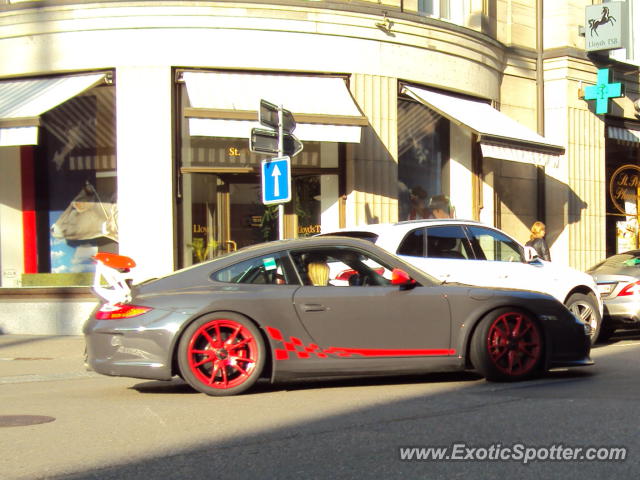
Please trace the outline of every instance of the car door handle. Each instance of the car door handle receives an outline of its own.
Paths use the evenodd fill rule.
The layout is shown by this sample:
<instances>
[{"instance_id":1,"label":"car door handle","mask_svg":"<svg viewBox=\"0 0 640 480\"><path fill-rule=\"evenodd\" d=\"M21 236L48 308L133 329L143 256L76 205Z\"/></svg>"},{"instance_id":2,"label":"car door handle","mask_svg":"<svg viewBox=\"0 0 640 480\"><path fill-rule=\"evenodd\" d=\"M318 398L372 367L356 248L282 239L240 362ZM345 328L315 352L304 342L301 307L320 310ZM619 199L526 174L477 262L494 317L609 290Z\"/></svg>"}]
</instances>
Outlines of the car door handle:
<instances>
[{"instance_id":1,"label":"car door handle","mask_svg":"<svg viewBox=\"0 0 640 480\"><path fill-rule=\"evenodd\" d=\"M327 309L324 305L318 304L303 304L302 307L303 311L308 312L313 312L326 311Z\"/></svg>"}]
</instances>

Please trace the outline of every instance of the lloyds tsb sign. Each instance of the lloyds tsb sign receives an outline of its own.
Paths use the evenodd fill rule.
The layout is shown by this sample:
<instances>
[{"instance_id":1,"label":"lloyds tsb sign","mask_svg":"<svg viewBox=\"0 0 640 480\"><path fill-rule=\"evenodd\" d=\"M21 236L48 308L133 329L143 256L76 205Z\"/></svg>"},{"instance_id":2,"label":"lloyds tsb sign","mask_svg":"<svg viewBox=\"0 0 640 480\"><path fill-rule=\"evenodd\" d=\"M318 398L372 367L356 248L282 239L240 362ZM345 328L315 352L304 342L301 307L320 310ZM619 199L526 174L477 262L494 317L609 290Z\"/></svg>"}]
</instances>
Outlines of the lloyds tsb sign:
<instances>
[{"instance_id":1,"label":"lloyds tsb sign","mask_svg":"<svg viewBox=\"0 0 640 480\"><path fill-rule=\"evenodd\" d=\"M585 50L588 52L593 51L618 49L624 46L624 37L626 22L626 12L623 8L624 2L608 2L585 7Z\"/></svg>"}]
</instances>

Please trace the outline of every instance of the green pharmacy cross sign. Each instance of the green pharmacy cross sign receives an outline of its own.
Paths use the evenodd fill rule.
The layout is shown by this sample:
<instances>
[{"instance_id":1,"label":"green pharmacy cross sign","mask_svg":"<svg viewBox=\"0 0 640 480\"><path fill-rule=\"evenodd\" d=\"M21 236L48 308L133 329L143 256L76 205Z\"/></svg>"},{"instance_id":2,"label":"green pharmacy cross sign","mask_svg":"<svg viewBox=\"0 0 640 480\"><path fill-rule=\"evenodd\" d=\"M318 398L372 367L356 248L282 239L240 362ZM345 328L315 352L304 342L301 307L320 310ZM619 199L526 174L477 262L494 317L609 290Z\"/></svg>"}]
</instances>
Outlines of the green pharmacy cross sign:
<instances>
[{"instance_id":1,"label":"green pharmacy cross sign","mask_svg":"<svg viewBox=\"0 0 640 480\"><path fill-rule=\"evenodd\" d=\"M587 86L584 90L584 100L596 100L596 114L604 114L608 113L609 103L609 98L617 98L623 96L622 85L621 83L609 83L609 69L599 69L597 75L597 84L592 86Z\"/></svg>"}]
</instances>

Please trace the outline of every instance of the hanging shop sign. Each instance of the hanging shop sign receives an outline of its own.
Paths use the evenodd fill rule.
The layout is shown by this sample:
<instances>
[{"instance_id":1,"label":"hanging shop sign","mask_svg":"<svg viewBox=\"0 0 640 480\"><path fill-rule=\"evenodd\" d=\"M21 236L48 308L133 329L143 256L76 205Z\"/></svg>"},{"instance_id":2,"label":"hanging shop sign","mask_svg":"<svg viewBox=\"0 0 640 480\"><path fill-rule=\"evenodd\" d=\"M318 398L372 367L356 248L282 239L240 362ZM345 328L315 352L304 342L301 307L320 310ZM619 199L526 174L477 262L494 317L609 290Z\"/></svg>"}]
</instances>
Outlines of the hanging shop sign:
<instances>
[{"instance_id":1,"label":"hanging shop sign","mask_svg":"<svg viewBox=\"0 0 640 480\"><path fill-rule=\"evenodd\" d=\"M601 4L593 5L585 7L585 50L588 52L594 51L618 49L624 47L624 31L625 19L623 9L624 2L609 2Z\"/></svg>"},{"instance_id":2,"label":"hanging shop sign","mask_svg":"<svg viewBox=\"0 0 640 480\"><path fill-rule=\"evenodd\" d=\"M623 87L622 83L613 83L609 82L610 75L609 69L599 69L597 73L597 81L596 85L588 86L584 88L584 100L595 100L595 114L607 114L609 110L610 98L618 98L624 96Z\"/></svg>"}]
</instances>

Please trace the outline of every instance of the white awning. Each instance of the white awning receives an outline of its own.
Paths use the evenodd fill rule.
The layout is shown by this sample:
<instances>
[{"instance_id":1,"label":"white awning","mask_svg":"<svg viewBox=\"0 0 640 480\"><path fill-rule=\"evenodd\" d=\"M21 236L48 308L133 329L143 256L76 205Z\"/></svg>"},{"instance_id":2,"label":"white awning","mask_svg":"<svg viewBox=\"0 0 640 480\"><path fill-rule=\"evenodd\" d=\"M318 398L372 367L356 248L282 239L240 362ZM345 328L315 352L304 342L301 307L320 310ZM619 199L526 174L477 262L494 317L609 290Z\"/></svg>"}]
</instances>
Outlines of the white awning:
<instances>
[{"instance_id":1,"label":"white awning","mask_svg":"<svg viewBox=\"0 0 640 480\"><path fill-rule=\"evenodd\" d=\"M189 118L190 135L195 136L250 138L251 128L266 128L258 123L258 111L261 99L283 107L293 113L297 125L293 134L302 141L360 142L360 130L367 122L352 98L343 78L334 77L201 72L183 72L182 77L186 85L191 108L185 108L185 116Z\"/></svg>"},{"instance_id":2,"label":"white awning","mask_svg":"<svg viewBox=\"0 0 640 480\"><path fill-rule=\"evenodd\" d=\"M550 141L487 104L480 101L466 99L411 86L404 85L402 92L427 106L454 123L467 128L477 135L482 149L483 156L493 158L542 165L557 161L558 157L564 153L564 147Z\"/></svg>"},{"instance_id":3,"label":"white awning","mask_svg":"<svg viewBox=\"0 0 640 480\"><path fill-rule=\"evenodd\" d=\"M608 137L612 139L618 140L623 142L634 143L640 143L640 130L632 130L620 127L608 126Z\"/></svg>"},{"instance_id":4,"label":"white awning","mask_svg":"<svg viewBox=\"0 0 640 480\"><path fill-rule=\"evenodd\" d=\"M0 146L33 145L37 144L39 120L40 115L104 81L105 73L37 79L4 81L0 83Z\"/></svg>"},{"instance_id":5,"label":"white awning","mask_svg":"<svg viewBox=\"0 0 640 480\"><path fill-rule=\"evenodd\" d=\"M481 149L483 157L504 160L514 161L524 163L529 163L542 166L547 165L551 160L556 158L557 156L534 151L526 149L489 144L481 142Z\"/></svg>"}]
</instances>

